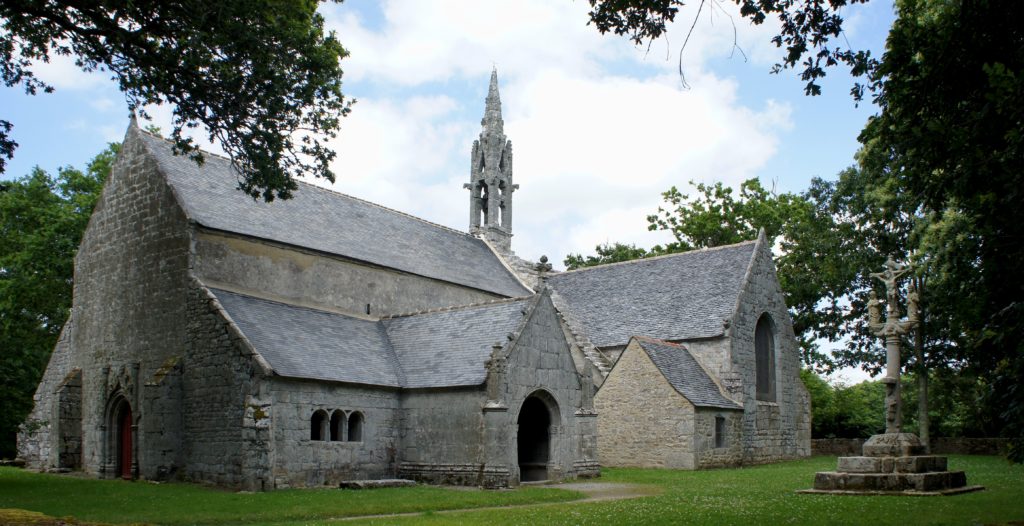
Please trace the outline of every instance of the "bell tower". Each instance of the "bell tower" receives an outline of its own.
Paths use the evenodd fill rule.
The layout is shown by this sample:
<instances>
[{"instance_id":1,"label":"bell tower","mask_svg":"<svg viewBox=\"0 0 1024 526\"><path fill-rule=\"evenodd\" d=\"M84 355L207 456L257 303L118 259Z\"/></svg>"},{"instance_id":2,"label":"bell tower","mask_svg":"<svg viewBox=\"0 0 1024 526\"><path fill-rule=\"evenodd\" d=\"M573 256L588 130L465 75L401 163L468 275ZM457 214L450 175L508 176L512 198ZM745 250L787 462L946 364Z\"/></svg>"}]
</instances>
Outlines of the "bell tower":
<instances>
[{"instance_id":1,"label":"bell tower","mask_svg":"<svg viewBox=\"0 0 1024 526\"><path fill-rule=\"evenodd\" d=\"M484 116L481 122L482 129L478 139L472 145L470 182L463 185L470 191L470 233L484 238L498 249L506 253L511 251L512 197L518 185L512 183L512 145L503 132L503 123L496 68L491 75L489 90L486 100Z\"/></svg>"}]
</instances>

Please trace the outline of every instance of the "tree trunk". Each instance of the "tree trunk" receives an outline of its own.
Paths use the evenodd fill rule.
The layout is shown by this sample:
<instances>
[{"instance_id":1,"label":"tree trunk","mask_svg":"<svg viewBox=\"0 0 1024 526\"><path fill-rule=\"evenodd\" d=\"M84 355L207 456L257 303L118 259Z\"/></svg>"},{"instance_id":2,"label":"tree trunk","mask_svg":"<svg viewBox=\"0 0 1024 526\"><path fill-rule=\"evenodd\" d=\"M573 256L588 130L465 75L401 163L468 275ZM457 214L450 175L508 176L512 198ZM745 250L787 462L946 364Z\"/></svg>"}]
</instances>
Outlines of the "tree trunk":
<instances>
[{"instance_id":1,"label":"tree trunk","mask_svg":"<svg viewBox=\"0 0 1024 526\"><path fill-rule=\"evenodd\" d=\"M919 306L921 312L916 329L914 348L917 365L918 411L919 437L927 452L930 453L930 424L928 408L928 369L925 359L924 346L925 324L924 308ZM916 276L914 280L919 296L923 296L924 279Z\"/></svg>"}]
</instances>

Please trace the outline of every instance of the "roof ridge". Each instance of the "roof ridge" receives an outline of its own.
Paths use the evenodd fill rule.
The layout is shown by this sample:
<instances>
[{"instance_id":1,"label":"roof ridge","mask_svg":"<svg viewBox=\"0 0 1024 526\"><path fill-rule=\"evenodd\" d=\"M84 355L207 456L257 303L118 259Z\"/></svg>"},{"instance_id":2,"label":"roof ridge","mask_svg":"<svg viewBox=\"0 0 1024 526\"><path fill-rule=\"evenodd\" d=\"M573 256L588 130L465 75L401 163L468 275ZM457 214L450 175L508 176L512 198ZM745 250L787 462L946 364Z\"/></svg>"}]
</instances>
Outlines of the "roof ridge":
<instances>
[{"instance_id":1,"label":"roof ridge","mask_svg":"<svg viewBox=\"0 0 1024 526\"><path fill-rule=\"evenodd\" d=\"M173 140L162 136L137 126L138 131L156 139L158 139L171 144L173 148L175 145ZM205 156L210 156L221 159L233 164L233 160L229 156L207 151L201 148L197 147L198 152L199 152Z\"/></svg>"},{"instance_id":2,"label":"roof ridge","mask_svg":"<svg viewBox=\"0 0 1024 526\"><path fill-rule=\"evenodd\" d=\"M608 263L568 270L563 271L557 274L552 274L551 277L580 272L606 268L626 265L649 261L664 259L698 253L706 253L748 245L757 243L757 239L753 240L748 240L727 245L722 245L697 249L686 251L624 261Z\"/></svg>"},{"instance_id":3,"label":"roof ridge","mask_svg":"<svg viewBox=\"0 0 1024 526\"><path fill-rule=\"evenodd\" d=\"M443 307L434 308L382 316L380 320L387 320L425 314L447 312L497 304L504 303L509 303L526 300L536 296L536 294L528 296L522 296L506 298L502 298L460 305L454 305Z\"/></svg>"},{"instance_id":4,"label":"roof ridge","mask_svg":"<svg viewBox=\"0 0 1024 526\"><path fill-rule=\"evenodd\" d=\"M459 230L404 212L364 199L330 188L318 185L303 179L292 179L296 182L313 188L325 192L357 201L406 217L455 233L470 237L474 237L470 233ZM201 148L196 149L202 154L222 159L234 165L234 161L230 157L220 154L209 152ZM157 139L162 140L174 146L174 142L169 139L138 127L139 131Z\"/></svg>"}]
</instances>

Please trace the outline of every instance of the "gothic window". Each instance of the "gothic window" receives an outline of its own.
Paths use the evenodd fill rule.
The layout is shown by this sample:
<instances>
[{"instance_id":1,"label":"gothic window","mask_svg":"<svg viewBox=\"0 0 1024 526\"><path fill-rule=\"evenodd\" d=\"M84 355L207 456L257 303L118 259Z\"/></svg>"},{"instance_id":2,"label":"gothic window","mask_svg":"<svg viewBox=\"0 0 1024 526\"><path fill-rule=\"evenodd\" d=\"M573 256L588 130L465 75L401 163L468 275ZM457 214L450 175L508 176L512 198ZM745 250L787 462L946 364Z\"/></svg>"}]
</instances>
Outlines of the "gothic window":
<instances>
[{"instance_id":1,"label":"gothic window","mask_svg":"<svg viewBox=\"0 0 1024 526\"><path fill-rule=\"evenodd\" d=\"M323 410L316 410L311 417L310 434L310 440L317 441L322 441L327 439L328 435L328 428L329 418L327 412Z\"/></svg>"},{"instance_id":2,"label":"gothic window","mask_svg":"<svg viewBox=\"0 0 1024 526\"><path fill-rule=\"evenodd\" d=\"M336 410L331 414L330 425L330 441L342 441L346 425L346 416L343 410Z\"/></svg>"},{"instance_id":3,"label":"gothic window","mask_svg":"<svg viewBox=\"0 0 1024 526\"><path fill-rule=\"evenodd\" d=\"M356 442L362 442L362 437L363 423L364 419L362 413L355 411L348 416L348 430L347 441Z\"/></svg>"},{"instance_id":4,"label":"gothic window","mask_svg":"<svg viewBox=\"0 0 1024 526\"><path fill-rule=\"evenodd\" d=\"M725 438L726 422L725 417L721 416L715 416L714 439L715 448L723 448L726 444Z\"/></svg>"},{"instance_id":5,"label":"gothic window","mask_svg":"<svg viewBox=\"0 0 1024 526\"><path fill-rule=\"evenodd\" d=\"M776 397L775 374L775 333L772 320L766 312L759 319L756 326L754 339L756 375L756 399L764 401L775 401Z\"/></svg>"}]
</instances>

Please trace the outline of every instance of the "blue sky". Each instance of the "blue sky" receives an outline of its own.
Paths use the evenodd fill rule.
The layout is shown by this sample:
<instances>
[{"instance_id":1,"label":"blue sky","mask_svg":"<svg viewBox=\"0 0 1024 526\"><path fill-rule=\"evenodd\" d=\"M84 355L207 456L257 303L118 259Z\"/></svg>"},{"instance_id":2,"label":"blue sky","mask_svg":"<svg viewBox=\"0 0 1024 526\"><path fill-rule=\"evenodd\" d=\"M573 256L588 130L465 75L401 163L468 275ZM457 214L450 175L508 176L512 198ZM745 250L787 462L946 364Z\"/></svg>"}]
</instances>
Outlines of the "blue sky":
<instances>
[{"instance_id":1,"label":"blue sky","mask_svg":"<svg viewBox=\"0 0 1024 526\"><path fill-rule=\"evenodd\" d=\"M731 2L714 2L706 7L682 58L689 89L682 88L677 71L680 46L696 12L689 3L666 37L645 48L636 48L624 38L600 35L586 24L588 5L584 0L402 1L349 0L320 6L328 24L353 55L343 61L346 94L358 100L335 146L339 153L335 189L465 231L468 201L462 182L468 181L469 150L478 132L491 67L498 67L507 134L514 144L516 183L513 249L524 258L537 259L542 253L558 264L568 252L591 252L597 242L624 241L647 246L667 240L664 234L647 232L645 216L657 210L661 193L674 184L682 189L691 180L734 185L753 176L781 191L802 191L814 176L832 178L853 161L859 131L875 109L867 102L856 108L848 92L853 82L839 67L829 72L822 97L806 97L796 72L768 73L782 53L768 41L778 30L772 22L754 28L737 15ZM124 98L104 73L82 74L68 58L60 57L38 69L39 76L56 86L56 93L30 97L13 88L0 88L0 116L14 124L13 138L21 145L1 178L21 177L36 165L51 171L66 165L81 166L109 142L120 140L129 121ZM880 57L893 16L891 1L874 1L846 9L846 38L854 48L867 48ZM169 109L154 108L155 124L169 130ZM732 50L733 23L746 59Z\"/></svg>"}]
</instances>

